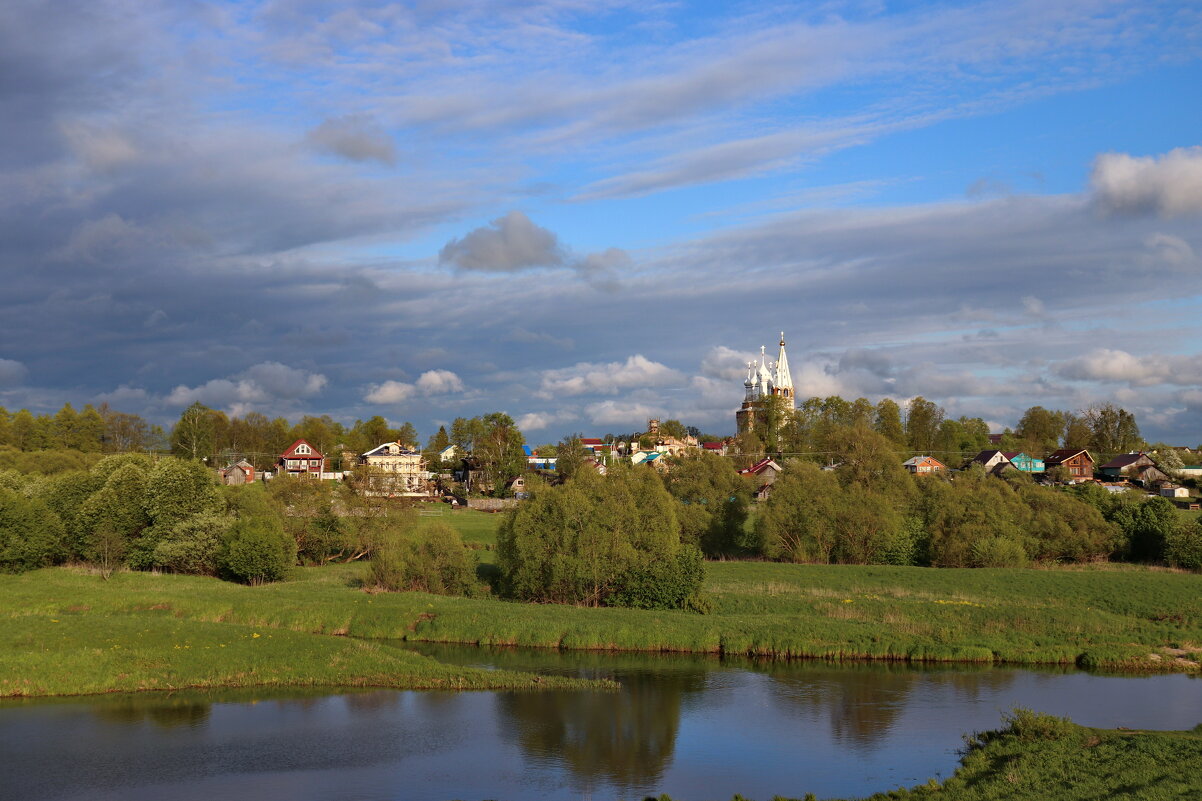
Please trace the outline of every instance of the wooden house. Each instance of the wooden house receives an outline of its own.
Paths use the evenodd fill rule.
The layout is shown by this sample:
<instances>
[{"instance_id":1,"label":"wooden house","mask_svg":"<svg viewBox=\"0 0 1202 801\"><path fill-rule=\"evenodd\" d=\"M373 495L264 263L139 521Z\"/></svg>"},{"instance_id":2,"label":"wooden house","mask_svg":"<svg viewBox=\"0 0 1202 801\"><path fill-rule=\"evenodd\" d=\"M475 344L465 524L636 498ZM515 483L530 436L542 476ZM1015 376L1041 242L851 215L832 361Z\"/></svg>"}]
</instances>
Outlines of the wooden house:
<instances>
[{"instance_id":1,"label":"wooden house","mask_svg":"<svg viewBox=\"0 0 1202 801\"><path fill-rule=\"evenodd\" d=\"M280 475L302 476L316 478L320 478L324 471L325 463L325 457L304 439L298 439L284 451L277 461Z\"/></svg>"},{"instance_id":2,"label":"wooden house","mask_svg":"<svg viewBox=\"0 0 1202 801\"><path fill-rule=\"evenodd\" d=\"M1100 472L1109 478L1117 478L1121 477L1132 478L1137 478L1142 469L1149 467L1155 467L1155 463L1146 453L1139 452L1135 453L1121 454L1098 468Z\"/></svg>"},{"instance_id":3,"label":"wooden house","mask_svg":"<svg viewBox=\"0 0 1202 801\"><path fill-rule=\"evenodd\" d=\"M254 467L247 460L243 459L235 463L226 466L219 471L220 480L223 484L232 486L248 484L254 482L256 475Z\"/></svg>"},{"instance_id":4,"label":"wooden house","mask_svg":"<svg viewBox=\"0 0 1202 801\"><path fill-rule=\"evenodd\" d=\"M1017 470L1030 474L1041 473L1045 472L1045 467L1044 460L1033 457L1021 452L1008 452L1003 454Z\"/></svg>"},{"instance_id":5,"label":"wooden house","mask_svg":"<svg viewBox=\"0 0 1202 801\"><path fill-rule=\"evenodd\" d=\"M921 475L929 475L935 473L946 471L947 467L941 462L933 457L923 455L919 456L915 456L903 463L906 470L912 474Z\"/></svg>"},{"instance_id":6,"label":"wooden house","mask_svg":"<svg viewBox=\"0 0 1202 801\"><path fill-rule=\"evenodd\" d=\"M1050 470L1055 467L1062 466L1067 470L1071 481L1077 481L1092 480L1094 471L1094 460L1085 449L1060 449L1049 455L1044 460L1045 470Z\"/></svg>"},{"instance_id":7,"label":"wooden house","mask_svg":"<svg viewBox=\"0 0 1202 801\"><path fill-rule=\"evenodd\" d=\"M1014 467L1004 453L999 450L983 450L970 460L968 466L970 467L975 464L981 466L988 472L997 474L1003 471Z\"/></svg>"},{"instance_id":8,"label":"wooden house","mask_svg":"<svg viewBox=\"0 0 1202 801\"><path fill-rule=\"evenodd\" d=\"M770 489L781 471L781 466L769 457L761 460L752 466L739 471L740 475L744 476L755 483L754 496L757 501L764 501L770 493Z\"/></svg>"}]
</instances>

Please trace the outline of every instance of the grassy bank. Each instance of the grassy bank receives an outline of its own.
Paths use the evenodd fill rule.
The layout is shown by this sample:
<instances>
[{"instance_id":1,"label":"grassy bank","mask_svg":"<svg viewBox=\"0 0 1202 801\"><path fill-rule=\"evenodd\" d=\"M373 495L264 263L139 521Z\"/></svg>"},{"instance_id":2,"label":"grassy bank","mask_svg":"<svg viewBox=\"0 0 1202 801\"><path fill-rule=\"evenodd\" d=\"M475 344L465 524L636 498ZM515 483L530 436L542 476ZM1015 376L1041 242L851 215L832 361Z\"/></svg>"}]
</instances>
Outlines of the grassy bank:
<instances>
[{"instance_id":1,"label":"grassy bank","mask_svg":"<svg viewBox=\"0 0 1202 801\"><path fill-rule=\"evenodd\" d=\"M733 562L708 564L707 590L716 602L713 614L532 605L406 593L367 593L358 585L367 565L356 564L297 570L293 580L259 587L247 587L200 577L121 573L105 583L94 575L60 567L0 579L0 694L45 694L184 686L237 686L253 684L368 684L397 687L535 686L532 676L481 675L424 662L340 636L589 649L663 650L798 657L1032 664L1074 664L1118 670L1197 671L1202 631L1202 576L1125 567L1061 570L941 570L914 568L811 566Z\"/></svg>"},{"instance_id":2,"label":"grassy bank","mask_svg":"<svg viewBox=\"0 0 1202 801\"><path fill-rule=\"evenodd\" d=\"M1181 799L1202 797L1202 734L1196 729L1190 732L1118 731L1085 728L1062 719L1018 711L1003 730L978 735L971 742L955 774L941 784L932 779L929 784L872 795L870 801L919 801L938 798L944 801L1007 801L1011 799L1038 799L1042 801L1093 801L1097 799ZM665 794L659 801L673 801Z\"/></svg>"}]
</instances>

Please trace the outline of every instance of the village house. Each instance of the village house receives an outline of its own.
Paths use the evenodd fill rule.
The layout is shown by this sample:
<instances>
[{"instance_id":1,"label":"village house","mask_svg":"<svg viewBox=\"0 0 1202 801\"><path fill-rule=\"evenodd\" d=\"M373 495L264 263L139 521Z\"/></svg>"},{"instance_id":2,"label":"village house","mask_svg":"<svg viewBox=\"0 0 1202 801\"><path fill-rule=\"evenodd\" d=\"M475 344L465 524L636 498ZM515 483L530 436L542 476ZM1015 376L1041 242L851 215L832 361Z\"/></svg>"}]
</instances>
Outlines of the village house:
<instances>
[{"instance_id":1,"label":"village house","mask_svg":"<svg viewBox=\"0 0 1202 801\"><path fill-rule=\"evenodd\" d=\"M727 454L728 450L726 442L722 441L717 442L709 442L701 443L702 452L724 456Z\"/></svg>"},{"instance_id":2,"label":"village house","mask_svg":"<svg viewBox=\"0 0 1202 801\"><path fill-rule=\"evenodd\" d=\"M754 498L758 501L766 500L771 491L771 487L781 472L781 467L771 457L767 457L749 467L739 471L739 474L754 482L755 486L753 493Z\"/></svg>"},{"instance_id":3,"label":"village house","mask_svg":"<svg viewBox=\"0 0 1202 801\"><path fill-rule=\"evenodd\" d=\"M1094 460L1086 449L1077 449L1067 448L1056 451L1045 458L1045 472L1060 465L1066 469L1072 482L1092 480L1094 472Z\"/></svg>"},{"instance_id":4,"label":"village house","mask_svg":"<svg viewBox=\"0 0 1202 801\"><path fill-rule=\"evenodd\" d=\"M368 472L366 495L388 497L419 497L428 494L428 473L421 453L408 448L400 442L386 442L359 456L359 463L367 468Z\"/></svg>"},{"instance_id":5,"label":"village house","mask_svg":"<svg viewBox=\"0 0 1202 801\"><path fill-rule=\"evenodd\" d=\"M1044 460L1033 457L1021 452L1008 452L1003 454L1010 462L1014 467L1023 472L1030 474L1045 473L1045 467Z\"/></svg>"},{"instance_id":6,"label":"village house","mask_svg":"<svg viewBox=\"0 0 1202 801\"><path fill-rule=\"evenodd\" d=\"M219 476L222 483L231 486L243 485L253 483L255 479L255 469L247 460L242 459L219 470Z\"/></svg>"},{"instance_id":7,"label":"village house","mask_svg":"<svg viewBox=\"0 0 1202 801\"><path fill-rule=\"evenodd\" d=\"M298 439L284 451L277 461L279 475L300 476L320 479L325 471L325 457L304 439Z\"/></svg>"},{"instance_id":8,"label":"village house","mask_svg":"<svg viewBox=\"0 0 1202 801\"><path fill-rule=\"evenodd\" d=\"M1100 472L1108 478L1116 478L1123 477L1131 479L1138 477L1142 469L1155 466L1155 462L1146 454L1142 452L1122 454L1097 468Z\"/></svg>"},{"instance_id":9,"label":"village house","mask_svg":"<svg viewBox=\"0 0 1202 801\"><path fill-rule=\"evenodd\" d=\"M988 472L995 474L999 474L1007 469L1013 469L1014 467L1004 453L999 450L983 450L970 460L968 466L975 464L980 465Z\"/></svg>"},{"instance_id":10,"label":"village house","mask_svg":"<svg viewBox=\"0 0 1202 801\"><path fill-rule=\"evenodd\" d=\"M946 471L947 467L941 462L933 457L922 455L911 458L902 464L910 474L925 475Z\"/></svg>"},{"instance_id":11,"label":"village house","mask_svg":"<svg viewBox=\"0 0 1202 801\"><path fill-rule=\"evenodd\" d=\"M438 452L438 459L443 465L453 463L461 454L461 449L457 446L452 444Z\"/></svg>"}]
</instances>

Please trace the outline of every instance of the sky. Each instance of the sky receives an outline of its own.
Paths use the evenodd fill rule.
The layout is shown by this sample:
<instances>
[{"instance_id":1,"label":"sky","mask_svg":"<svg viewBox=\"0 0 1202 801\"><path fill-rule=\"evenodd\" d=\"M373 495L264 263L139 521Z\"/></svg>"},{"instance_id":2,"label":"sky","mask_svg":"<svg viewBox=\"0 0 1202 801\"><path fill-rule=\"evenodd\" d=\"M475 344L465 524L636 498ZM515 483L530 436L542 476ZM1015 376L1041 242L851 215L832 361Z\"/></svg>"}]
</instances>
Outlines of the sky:
<instances>
[{"instance_id":1,"label":"sky","mask_svg":"<svg viewBox=\"0 0 1202 801\"><path fill-rule=\"evenodd\" d=\"M952 415L981 416L1000 432L1031 406L1074 410L1109 401L1134 411L1147 440L1202 443L1202 2L1097 1L701 3L548 0L544 2L192 2L188 0L5 1L0 16L0 406L42 412L100 402L168 425L195 400L230 413L412 421L424 438L455 417L506 411L532 441L643 430L649 417L676 418L714 434L732 434L748 362L785 332L797 395L936 400Z\"/></svg>"}]
</instances>

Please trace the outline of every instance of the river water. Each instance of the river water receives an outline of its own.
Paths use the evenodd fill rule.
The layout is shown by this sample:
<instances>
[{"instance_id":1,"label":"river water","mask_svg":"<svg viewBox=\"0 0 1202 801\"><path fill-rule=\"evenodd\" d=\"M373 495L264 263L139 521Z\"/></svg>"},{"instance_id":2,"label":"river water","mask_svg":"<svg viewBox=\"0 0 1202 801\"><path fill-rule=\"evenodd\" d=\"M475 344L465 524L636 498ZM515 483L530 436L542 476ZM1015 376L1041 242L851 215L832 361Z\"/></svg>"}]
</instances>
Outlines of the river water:
<instances>
[{"instance_id":1,"label":"river water","mask_svg":"<svg viewBox=\"0 0 1202 801\"><path fill-rule=\"evenodd\" d=\"M1202 681L1185 676L1126 677L999 668L916 668L896 665L732 660L703 657L580 653L428 646L419 650L448 662L618 679L621 692L564 692L232 691L0 702L0 799L48 799L252 799L258 801L305 799L637 799L665 792L685 801L782 795L859 796L946 776L955 770L964 733L997 727L1004 713L1017 706L1070 717L1083 725L1187 730L1202 722Z\"/></svg>"}]
</instances>

